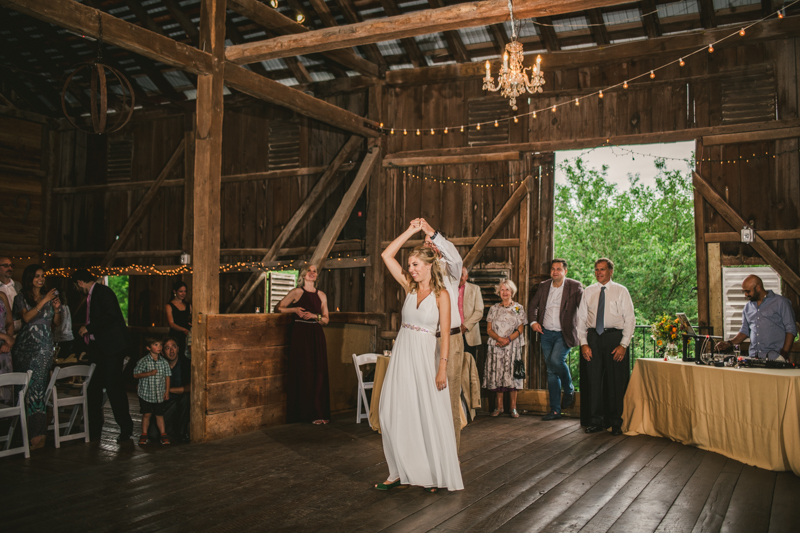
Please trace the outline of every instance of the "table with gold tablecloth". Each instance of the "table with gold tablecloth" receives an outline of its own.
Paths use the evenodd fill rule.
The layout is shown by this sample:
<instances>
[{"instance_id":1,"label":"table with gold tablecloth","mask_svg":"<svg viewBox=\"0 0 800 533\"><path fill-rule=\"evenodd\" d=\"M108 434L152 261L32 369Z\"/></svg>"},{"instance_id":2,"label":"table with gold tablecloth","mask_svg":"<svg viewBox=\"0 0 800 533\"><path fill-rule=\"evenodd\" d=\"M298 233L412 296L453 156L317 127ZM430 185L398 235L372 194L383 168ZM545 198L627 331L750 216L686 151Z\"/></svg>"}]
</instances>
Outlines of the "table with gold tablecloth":
<instances>
[{"instance_id":1,"label":"table with gold tablecloth","mask_svg":"<svg viewBox=\"0 0 800 533\"><path fill-rule=\"evenodd\" d=\"M374 383L371 396L369 414L369 422L372 429L380 433L379 406L382 386L389 363L391 357L383 356L378 356L377 358L374 376Z\"/></svg>"},{"instance_id":2,"label":"table with gold tablecloth","mask_svg":"<svg viewBox=\"0 0 800 533\"><path fill-rule=\"evenodd\" d=\"M775 471L791 471L800 476L800 370L748 369L721 368L674 361L651 359L637 359L625 397L622 430L628 435L643 434L667 438L717 453L753 466Z\"/></svg>"}]
</instances>

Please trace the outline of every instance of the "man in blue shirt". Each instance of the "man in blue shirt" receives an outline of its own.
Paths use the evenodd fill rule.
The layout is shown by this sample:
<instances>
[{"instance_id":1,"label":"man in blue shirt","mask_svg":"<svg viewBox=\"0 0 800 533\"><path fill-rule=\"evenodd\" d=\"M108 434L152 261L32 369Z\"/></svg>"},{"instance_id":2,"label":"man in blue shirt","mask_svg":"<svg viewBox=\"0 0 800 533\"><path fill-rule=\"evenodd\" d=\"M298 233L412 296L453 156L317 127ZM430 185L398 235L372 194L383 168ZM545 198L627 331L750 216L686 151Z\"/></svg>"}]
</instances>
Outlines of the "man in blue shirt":
<instances>
[{"instance_id":1,"label":"man in blue shirt","mask_svg":"<svg viewBox=\"0 0 800 533\"><path fill-rule=\"evenodd\" d=\"M749 275L742 284L743 292L749 301L743 309L742 324L740 331L732 340L718 343L717 348L724 351L733 344L738 344L749 338L751 342L749 353L751 357L774 359L781 357L786 359L793 344L797 331L795 320L795 315L789 300L784 297L765 290L761 279L754 275Z\"/></svg>"}]
</instances>

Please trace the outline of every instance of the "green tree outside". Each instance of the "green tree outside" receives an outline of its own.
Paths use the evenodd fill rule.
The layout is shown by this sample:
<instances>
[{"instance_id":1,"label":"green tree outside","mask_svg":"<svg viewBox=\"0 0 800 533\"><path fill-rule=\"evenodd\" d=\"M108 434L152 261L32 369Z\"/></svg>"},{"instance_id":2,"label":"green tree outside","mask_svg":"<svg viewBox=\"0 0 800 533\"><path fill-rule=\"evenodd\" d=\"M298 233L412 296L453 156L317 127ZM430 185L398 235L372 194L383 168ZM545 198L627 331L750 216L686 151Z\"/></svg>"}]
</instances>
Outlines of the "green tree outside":
<instances>
[{"instance_id":1,"label":"green tree outside","mask_svg":"<svg viewBox=\"0 0 800 533\"><path fill-rule=\"evenodd\" d=\"M128 324L129 290L129 276L108 276L108 285L114 292L117 298L126 324Z\"/></svg>"},{"instance_id":2,"label":"green tree outside","mask_svg":"<svg viewBox=\"0 0 800 533\"><path fill-rule=\"evenodd\" d=\"M655 166L658 171L654 186L641 184L638 176L629 176L631 187L623 192L607 178L608 167L587 168L582 159L564 162L561 166L567 177L567 184L555 186L554 227L555 233L554 256L566 259L569 264L568 276L581 282L586 287L594 283L594 261L600 257L608 257L615 263L614 280L629 289L635 308L637 325L650 325L665 313L685 312L692 322L696 322L697 314L693 195L689 173L667 170L664 160L656 159ZM647 342L643 343L639 332L632 360L652 352L649 333L645 336ZM570 369L578 385L578 349L573 349L569 356Z\"/></svg>"}]
</instances>

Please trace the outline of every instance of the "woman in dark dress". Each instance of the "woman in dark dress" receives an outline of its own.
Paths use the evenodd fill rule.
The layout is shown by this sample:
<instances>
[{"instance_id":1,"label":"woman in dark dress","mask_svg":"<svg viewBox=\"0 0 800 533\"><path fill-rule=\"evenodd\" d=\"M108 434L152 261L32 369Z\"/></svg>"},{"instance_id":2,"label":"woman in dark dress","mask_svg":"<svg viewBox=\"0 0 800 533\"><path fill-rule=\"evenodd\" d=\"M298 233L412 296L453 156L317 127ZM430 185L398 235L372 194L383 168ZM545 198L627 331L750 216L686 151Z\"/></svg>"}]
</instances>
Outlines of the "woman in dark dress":
<instances>
[{"instance_id":1,"label":"woman in dark dress","mask_svg":"<svg viewBox=\"0 0 800 533\"><path fill-rule=\"evenodd\" d=\"M296 314L291 334L288 373L287 408L287 422L306 422L311 421L315 424L327 424L330 420L330 405L326 340L322 327L329 322L326 295L316 288L318 273L317 267L313 265L302 268L298 280L298 288L293 289L278 305L279 312Z\"/></svg>"},{"instance_id":2,"label":"woman in dark dress","mask_svg":"<svg viewBox=\"0 0 800 533\"><path fill-rule=\"evenodd\" d=\"M178 353L179 357L186 355L187 336L190 332L191 326L191 304L186 301L187 293L187 284L181 281L173 283L173 298L168 304L166 308L166 315L168 324L170 328L170 337L174 338L178 344Z\"/></svg>"},{"instance_id":3,"label":"woman in dark dress","mask_svg":"<svg viewBox=\"0 0 800 533\"><path fill-rule=\"evenodd\" d=\"M43 269L38 265L30 265L24 269L22 277L22 292L16 295L13 306L14 316L23 322L12 349L13 367L16 372L33 371L27 397L27 410L28 432L32 449L40 448L45 444L47 425L45 398L46 391L50 378L50 371L53 365L55 348L52 328L61 324L61 305L56 288L49 291L44 290L45 277Z\"/></svg>"}]
</instances>

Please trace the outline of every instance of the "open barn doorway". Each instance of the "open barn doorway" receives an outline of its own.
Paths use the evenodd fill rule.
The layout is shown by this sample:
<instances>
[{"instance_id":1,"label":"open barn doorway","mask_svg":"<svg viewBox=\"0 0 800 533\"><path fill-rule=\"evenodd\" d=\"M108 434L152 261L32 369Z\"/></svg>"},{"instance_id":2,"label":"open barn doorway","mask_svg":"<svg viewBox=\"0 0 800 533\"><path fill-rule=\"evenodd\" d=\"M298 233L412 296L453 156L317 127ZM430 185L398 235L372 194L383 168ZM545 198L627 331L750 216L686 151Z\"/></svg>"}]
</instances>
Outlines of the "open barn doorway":
<instances>
[{"instance_id":1,"label":"open barn doorway","mask_svg":"<svg viewBox=\"0 0 800 533\"><path fill-rule=\"evenodd\" d=\"M595 282L593 265L596 258L607 257L615 262L614 280L629 288L634 304L637 326L632 344L631 365L637 357L651 356L657 347L651 337L650 326L666 315L673 317L679 312L685 313L693 324L697 324L697 285L692 177L695 146L693 142L664 144L600 147L594 149L556 152L553 218L554 237L553 256L566 259L569 264L568 277L578 280L586 287ZM580 391L579 350L575 347L570 353L568 361L576 389ZM545 370L537 373L541 382L531 384L531 388L547 389Z\"/></svg>"}]
</instances>

